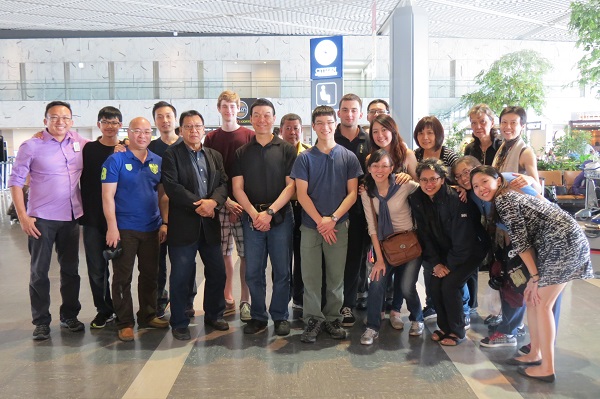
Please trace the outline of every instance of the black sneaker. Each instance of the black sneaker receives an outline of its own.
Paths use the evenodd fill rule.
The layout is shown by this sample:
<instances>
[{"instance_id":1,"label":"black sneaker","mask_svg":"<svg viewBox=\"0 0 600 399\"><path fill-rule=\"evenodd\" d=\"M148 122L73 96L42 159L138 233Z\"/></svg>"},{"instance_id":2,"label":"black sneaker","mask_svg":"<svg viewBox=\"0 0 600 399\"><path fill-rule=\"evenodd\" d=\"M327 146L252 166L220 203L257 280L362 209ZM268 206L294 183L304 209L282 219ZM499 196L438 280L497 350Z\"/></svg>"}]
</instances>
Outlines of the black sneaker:
<instances>
[{"instance_id":1,"label":"black sneaker","mask_svg":"<svg viewBox=\"0 0 600 399\"><path fill-rule=\"evenodd\" d=\"M322 328L334 339L344 339L347 337L347 333L345 329L340 325L340 321L336 320L331 322L329 321L325 321Z\"/></svg>"},{"instance_id":2,"label":"black sneaker","mask_svg":"<svg viewBox=\"0 0 600 399\"><path fill-rule=\"evenodd\" d=\"M85 328L84 324L81 322L76 318L71 318L73 319L68 319L60 321L60 327L65 328L72 332L76 332L83 331Z\"/></svg>"},{"instance_id":3,"label":"black sneaker","mask_svg":"<svg viewBox=\"0 0 600 399\"><path fill-rule=\"evenodd\" d=\"M251 319L246 325L244 328L244 334L258 334L266 330L268 323L267 321L262 321L255 319Z\"/></svg>"},{"instance_id":4,"label":"black sneaker","mask_svg":"<svg viewBox=\"0 0 600 399\"><path fill-rule=\"evenodd\" d=\"M50 329L49 325L43 324L36 326L34 331L33 334L33 339L36 340L46 340L50 338Z\"/></svg>"},{"instance_id":5,"label":"black sneaker","mask_svg":"<svg viewBox=\"0 0 600 399\"><path fill-rule=\"evenodd\" d=\"M428 320L432 320L437 319L437 314L434 308L433 308L429 306L425 306L422 311L424 320L426 321Z\"/></svg>"},{"instance_id":6,"label":"black sneaker","mask_svg":"<svg viewBox=\"0 0 600 399\"><path fill-rule=\"evenodd\" d=\"M226 331L230 328L228 322L221 318L215 320L211 319L207 319L205 316L204 321L205 326L207 326L211 327L216 330L221 331Z\"/></svg>"},{"instance_id":7,"label":"black sneaker","mask_svg":"<svg viewBox=\"0 0 600 399\"><path fill-rule=\"evenodd\" d=\"M190 340L191 336L189 328L185 327L187 328L178 328L172 329L172 334L175 339L180 340Z\"/></svg>"},{"instance_id":8,"label":"black sneaker","mask_svg":"<svg viewBox=\"0 0 600 399\"><path fill-rule=\"evenodd\" d=\"M308 343L312 343L316 342L316 338L321 330L323 322L315 318L310 318L306 326L304 331L301 336L301 342Z\"/></svg>"},{"instance_id":9,"label":"black sneaker","mask_svg":"<svg viewBox=\"0 0 600 399\"><path fill-rule=\"evenodd\" d=\"M290 331L290 325L288 321L286 320L276 320L278 321L274 321L274 330L277 336L285 336L289 335Z\"/></svg>"},{"instance_id":10,"label":"black sneaker","mask_svg":"<svg viewBox=\"0 0 600 399\"><path fill-rule=\"evenodd\" d=\"M106 315L101 313L98 313L95 318L94 318L90 324L90 328L93 329L101 329L105 327L107 323L108 323L114 320L114 316L112 314L109 316Z\"/></svg>"},{"instance_id":11,"label":"black sneaker","mask_svg":"<svg viewBox=\"0 0 600 399\"><path fill-rule=\"evenodd\" d=\"M341 310L341 314L343 318L341 324L342 326L347 327L352 327L355 323L355 318L352 311L350 307L343 307Z\"/></svg>"}]
</instances>

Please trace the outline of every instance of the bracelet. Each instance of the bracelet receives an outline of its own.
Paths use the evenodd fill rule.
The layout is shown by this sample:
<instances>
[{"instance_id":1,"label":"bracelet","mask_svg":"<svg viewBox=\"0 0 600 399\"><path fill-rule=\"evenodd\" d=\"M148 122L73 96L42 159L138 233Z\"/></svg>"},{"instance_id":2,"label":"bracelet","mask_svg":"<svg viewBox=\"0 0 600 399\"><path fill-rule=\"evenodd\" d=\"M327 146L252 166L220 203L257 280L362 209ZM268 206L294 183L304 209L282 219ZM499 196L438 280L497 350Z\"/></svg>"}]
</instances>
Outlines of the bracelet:
<instances>
[{"instance_id":1,"label":"bracelet","mask_svg":"<svg viewBox=\"0 0 600 399\"><path fill-rule=\"evenodd\" d=\"M539 277L539 273L535 273L537 274L532 274L529 276L534 277Z\"/></svg>"},{"instance_id":2,"label":"bracelet","mask_svg":"<svg viewBox=\"0 0 600 399\"><path fill-rule=\"evenodd\" d=\"M162 225L168 226L168 222L162 222Z\"/></svg>"}]
</instances>

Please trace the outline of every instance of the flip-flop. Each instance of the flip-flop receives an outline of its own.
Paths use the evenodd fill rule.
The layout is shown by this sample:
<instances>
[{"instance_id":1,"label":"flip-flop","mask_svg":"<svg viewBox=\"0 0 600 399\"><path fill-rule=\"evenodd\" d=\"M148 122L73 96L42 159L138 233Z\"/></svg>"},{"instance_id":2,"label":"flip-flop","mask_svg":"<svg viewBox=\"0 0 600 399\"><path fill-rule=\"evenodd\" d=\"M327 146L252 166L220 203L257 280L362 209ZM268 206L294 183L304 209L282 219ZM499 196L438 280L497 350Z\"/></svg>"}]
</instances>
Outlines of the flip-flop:
<instances>
[{"instance_id":1,"label":"flip-flop","mask_svg":"<svg viewBox=\"0 0 600 399\"><path fill-rule=\"evenodd\" d=\"M441 345L446 346L457 346L465 340L465 338L460 338L456 336L448 334L444 336L443 339L439 341ZM444 340L447 339L451 340L451 343L444 343Z\"/></svg>"},{"instance_id":2,"label":"flip-flop","mask_svg":"<svg viewBox=\"0 0 600 399\"><path fill-rule=\"evenodd\" d=\"M436 330L432 333L431 338L432 340L436 342L441 341L446 335L443 331L439 330Z\"/></svg>"}]
</instances>

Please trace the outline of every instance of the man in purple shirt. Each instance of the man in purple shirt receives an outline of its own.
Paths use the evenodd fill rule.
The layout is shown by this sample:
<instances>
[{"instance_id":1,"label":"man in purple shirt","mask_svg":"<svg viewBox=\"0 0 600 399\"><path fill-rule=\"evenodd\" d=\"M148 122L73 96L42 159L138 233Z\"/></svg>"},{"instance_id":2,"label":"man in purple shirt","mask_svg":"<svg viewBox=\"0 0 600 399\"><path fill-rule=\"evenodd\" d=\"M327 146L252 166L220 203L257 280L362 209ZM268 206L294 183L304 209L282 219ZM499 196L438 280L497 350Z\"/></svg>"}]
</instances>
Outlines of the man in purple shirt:
<instances>
[{"instance_id":1,"label":"man in purple shirt","mask_svg":"<svg viewBox=\"0 0 600 399\"><path fill-rule=\"evenodd\" d=\"M70 104L62 101L53 101L46 106L44 123L46 128L42 133L42 138L33 138L23 142L19 149L8 184L17 213L22 230L28 235L28 246L31 257L29 288L33 323L36 327L33 333L33 340L47 340L50 336L50 284L48 276L53 247L55 244L60 268L60 274L62 303L60 307L60 326L74 332L84 330L84 325L77 318L81 306L79 301L80 279L78 272L79 228L77 220L83 214L79 181L83 168L82 150L87 141L75 132L70 130L73 124ZM23 195L23 187L28 174L30 178L29 203L26 211Z\"/></svg>"}]
</instances>

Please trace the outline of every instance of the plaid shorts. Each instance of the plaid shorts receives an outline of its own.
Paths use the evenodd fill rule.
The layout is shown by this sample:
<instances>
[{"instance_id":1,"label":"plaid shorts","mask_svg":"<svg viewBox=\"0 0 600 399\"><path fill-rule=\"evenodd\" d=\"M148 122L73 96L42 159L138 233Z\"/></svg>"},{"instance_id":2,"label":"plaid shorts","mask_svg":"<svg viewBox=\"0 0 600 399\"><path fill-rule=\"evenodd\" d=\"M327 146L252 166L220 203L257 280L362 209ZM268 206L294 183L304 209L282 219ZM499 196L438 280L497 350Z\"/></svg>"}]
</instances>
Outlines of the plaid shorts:
<instances>
[{"instance_id":1,"label":"plaid shorts","mask_svg":"<svg viewBox=\"0 0 600 399\"><path fill-rule=\"evenodd\" d=\"M221 248L223 256L228 256L232 255L233 249L233 241L235 240L238 256L244 257L244 250L243 229L240 217L237 222L233 223L229 220L230 211L224 206L219 213L219 216L221 224Z\"/></svg>"}]
</instances>

